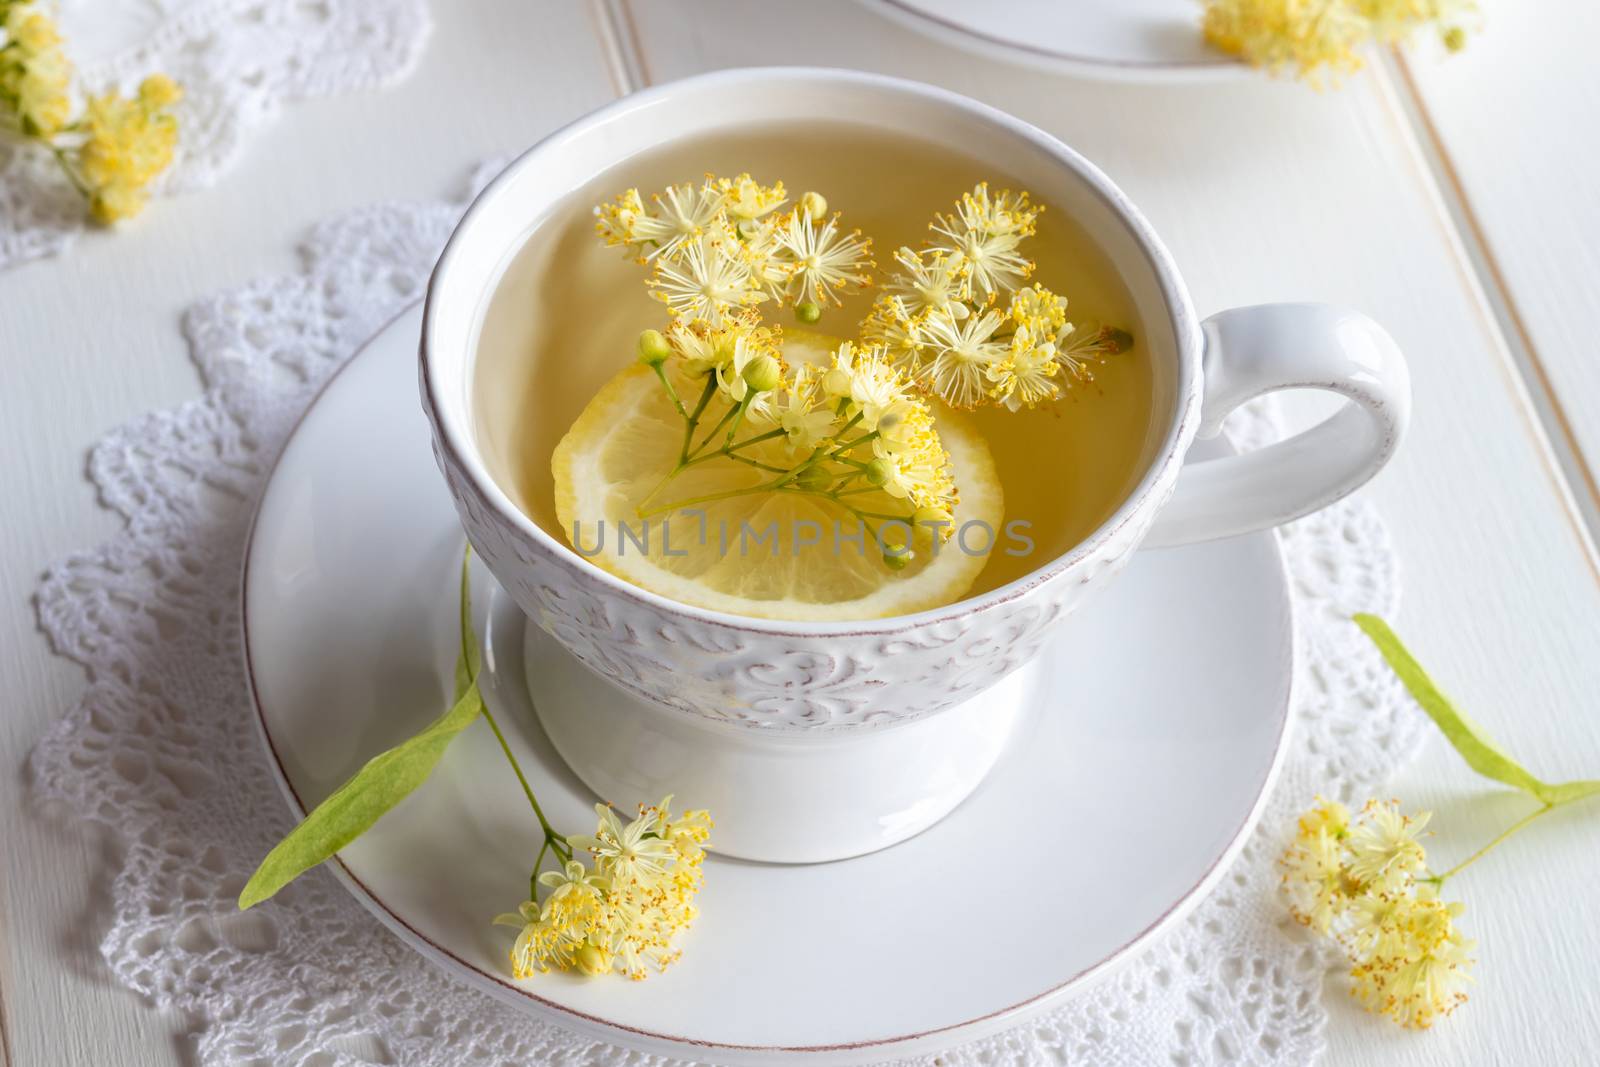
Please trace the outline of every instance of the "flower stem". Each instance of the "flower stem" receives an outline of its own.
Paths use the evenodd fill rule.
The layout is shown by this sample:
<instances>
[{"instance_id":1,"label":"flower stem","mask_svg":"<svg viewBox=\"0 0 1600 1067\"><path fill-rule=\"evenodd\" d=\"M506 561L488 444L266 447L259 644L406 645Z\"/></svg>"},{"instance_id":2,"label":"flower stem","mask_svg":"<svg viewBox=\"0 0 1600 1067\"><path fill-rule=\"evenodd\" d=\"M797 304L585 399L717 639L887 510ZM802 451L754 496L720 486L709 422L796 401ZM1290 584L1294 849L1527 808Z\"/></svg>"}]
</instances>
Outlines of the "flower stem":
<instances>
[{"instance_id":1,"label":"flower stem","mask_svg":"<svg viewBox=\"0 0 1600 1067\"><path fill-rule=\"evenodd\" d=\"M708 494L662 505L652 509L638 511L639 517L644 518L698 504L711 502L774 489L781 487L784 479L779 479L744 488Z\"/></svg>"},{"instance_id":2,"label":"flower stem","mask_svg":"<svg viewBox=\"0 0 1600 1067\"><path fill-rule=\"evenodd\" d=\"M724 452L730 454L751 445L783 435L787 432L780 427L772 430L730 445L725 448Z\"/></svg>"},{"instance_id":3,"label":"flower stem","mask_svg":"<svg viewBox=\"0 0 1600 1067\"><path fill-rule=\"evenodd\" d=\"M679 459L680 464L686 463L690 455L689 448L700 417L704 411L716 389L716 381L714 375L708 375L704 388L697 404L693 411L686 419L684 436Z\"/></svg>"},{"instance_id":4,"label":"flower stem","mask_svg":"<svg viewBox=\"0 0 1600 1067\"><path fill-rule=\"evenodd\" d=\"M729 453L724 455L728 460L741 463L760 469L779 474L788 474L791 469L760 462L746 457Z\"/></svg>"},{"instance_id":5,"label":"flower stem","mask_svg":"<svg viewBox=\"0 0 1600 1067\"><path fill-rule=\"evenodd\" d=\"M1547 803L1541 807L1526 815L1512 824L1495 837L1464 860L1441 874L1431 876L1422 880L1437 886L1442 885L1444 881L1466 868L1527 825L1559 805Z\"/></svg>"},{"instance_id":6,"label":"flower stem","mask_svg":"<svg viewBox=\"0 0 1600 1067\"><path fill-rule=\"evenodd\" d=\"M515 774L546 837L546 842L561 860L570 859L570 851L565 851L564 843L547 819L517 760L485 701L482 711L483 716L490 726Z\"/></svg>"},{"instance_id":7,"label":"flower stem","mask_svg":"<svg viewBox=\"0 0 1600 1067\"><path fill-rule=\"evenodd\" d=\"M716 424L709 430L699 444L692 447L688 453L689 457L697 457L710 443L717 433L740 413L743 408L743 401L739 404L730 406L723 414Z\"/></svg>"},{"instance_id":8,"label":"flower stem","mask_svg":"<svg viewBox=\"0 0 1600 1067\"><path fill-rule=\"evenodd\" d=\"M860 445L875 440L879 435L877 431L873 431L853 441L839 446L829 454L829 458L839 459Z\"/></svg>"},{"instance_id":9,"label":"flower stem","mask_svg":"<svg viewBox=\"0 0 1600 1067\"><path fill-rule=\"evenodd\" d=\"M728 429L721 451L725 453L729 451L734 437L742 422L744 415L756 395L754 391L747 391L745 396L741 400L734 412L732 422Z\"/></svg>"},{"instance_id":10,"label":"flower stem","mask_svg":"<svg viewBox=\"0 0 1600 1067\"><path fill-rule=\"evenodd\" d=\"M538 853L530 875L530 883L529 900L537 905L538 899L538 880L544 858L550 846L550 839L547 833Z\"/></svg>"},{"instance_id":11,"label":"flower stem","mask_svg":"<svg viewBox=\"0 0 1600 1067\"><path fill-rule=\"evenodd\" d=\"M680 416L686 419L690 416L679 398L674 387L666 375L662 364L656 364L653 369Z\"/></svg>"},{"instance_id":12,"label":"flower stem","mask_svg":"<svg viewBox=\"0 0 1600 1067\"><path fill-rule=\"evenodd\" d=\"M49 144L50 149L64 172L78 192L86 198L92 199L92 192L73 167L65 150L53 144Z\"/></svg>"}]
</instances>

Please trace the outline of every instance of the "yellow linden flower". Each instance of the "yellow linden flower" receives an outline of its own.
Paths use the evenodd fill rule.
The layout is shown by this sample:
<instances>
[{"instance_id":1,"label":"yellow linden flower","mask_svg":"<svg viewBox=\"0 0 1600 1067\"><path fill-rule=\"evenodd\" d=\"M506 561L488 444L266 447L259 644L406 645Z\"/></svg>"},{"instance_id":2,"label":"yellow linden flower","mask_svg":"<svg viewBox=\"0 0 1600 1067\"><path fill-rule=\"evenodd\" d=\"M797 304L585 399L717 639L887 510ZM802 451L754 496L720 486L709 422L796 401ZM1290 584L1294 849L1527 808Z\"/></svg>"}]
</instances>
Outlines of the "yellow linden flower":
<instances>
[{"instance_id":1,"label":"yellow linden flower","mask_svg":"<svg viewBox=\"0 0 1600 1067\"><path fill-rule=\"evenodd\" d=\"M1013 322L1020 328L1026 328L1040 337L1053 337L1056 332L1068 325L1066 315L1067 301L1063 298L1041 285L1036 284L1016 290L1012 295L1008 313Z\"/></svg>"},{"instance_id":2,"label":"yellow linden flower","mask_svg":"<svg viewBox=\"0 0 1600 1067\"><path fill-rule=\"evenodd\" d=\"M1462 911L1460 904L1445 904L1427 894L1398 900L1386 918L1388 926L1367 955L1352 967L1352 993L1370 1011L1386 1014L1402 1026L1423 1030L1467 1000L1465 986L1470 982L1471 952L1475 944L1461 935L1453 923Z\"/></svg>"},{"instance_id":3,"label":"yellow linden flower","mask_svg":"<svg viewBox=\"0 0 1600 1067\"><path fill-rule=\"evenodd\" d=\"M1426 867L1425 851L1418 838L1432 814L1424 811L1411 818L1401 814L1395 801L1384 803L1369 800L1356 823L1349 829L1346 844L1350 854L1349 873L1361 883L1395 886Z\"/></svg>"},{"instance_id":4,"label":"yellow linden flower","mask_svg":"<svg viewBox=\"0 0 1600 1067\"><path fill-rule=\"evenodd\" d=\"M497 915L494 924L517 927L521 931L509 954L514 977L521 980L554 969L564 969L573 965L575 952L580 943L558 928L541 918L538 906L530 901L520 904L518 913Z\"/></svg>"},{"instance_id":5,"label":"yellow linden flower","mask_svg":"<svg viewBox=\"0 0 1600 1067\"><path fill-rule=\"evenodd\" d=\"M959 258L935 251L920 253L903 246L893 254L899 269L891 275L884 292L897 299L901 314L911 320L927 312L946 311L959 321L971 312L961 300L968 269Z\"/></svg>"},{"instance_id":6,"label":"yellow linden flower","mask_svg":"<svg viewBox=\"0 0 1600 1067\"><path fill-rule=\"evenodd\" d=\"M1335 919L1342 913L1346 903L1347 874L1343 866L1343 853L1339 842L1322 826L1314 834L1298 836L1280 860L1283 890L1289 901L1291 915L1299 922L1322 933L1329 933Z\"/></svg>"},{"instance_id":7,"label":"yellow linden flower","mask_svg":"<svg viewBox=\"0 0 1600 1067\"><path fill-rule=\"evenodd\" d=\"M1465 30L1461 24L1476 14L1478 5L1472 0L1352 0L1352 5L1360 15L1368 21L1375 37L1385 43L1398 43L1409 37L1414 30L1426 26L1433 26L1449 46L1452 39L1460 42L1450 47L1453 52L1464 44Z\"/></svg>"},{"instance_id":8,"label":"yellow linden flower","mask_svg":"<svg viewBox=\"0 0 1600 1067\"><path fill-rule=\"evenodd\" d=\"M776 219L768 217L740 223L739 233L743 240L743 252L756 288L772 299L783 299L788 291L796 269L779 244L777 235L784 216Z\"/></svg>"},{"instance_id":9,"label":"yellow linden flower","mask_svg":"<svg viewBox=\"0 0 1600 1067\"><path fill-rule=\"evenodd\" d=\"M680 954L673 941L698 915L693 901L703 879L701 868L713 822L705 811L690 811L674 818L668 797L657 805L641 808L638 817L625 824L607 805L596 805L599 821L595 835L568 838L574 850L587 850L595 860L592 871L577 859L568 860L559 871L541 872L537 883L550 891L541 906L531 901L521 904L518 913L499 916L495 922L521 929L510 954L514 976L521 979L556 968L596 976L617 971L637 980L645 977L648 967L663 968Z\"/></svg>"},{"instance_id":10,"label":"yellow linden flower","mask_svg":"<svg viewBox=\"0 0 1600 1067\"><path fill-rule=\"evenodd\" d=\"M140 100L147 108L158 109L166 108L176 103L182 98L182 88L167 75L157 73L146 77L141 83L138 90Z\"/></svg>"},{"instance_id":11,"label":"yellow linden flower","mask_svg":"<svg viewBox=\"0 0 1600 1067\"><path fill-rule=\"evenodd\" d=\"M990 372L1010 354L1008 341L995 336L1008 319L1000 310L991 309L980 315L973 315L960 322L944 312L930 314L922 325L922 337L933 358L921 376L934 393L954 408L972 408L987 399Z\"/></svg>"},{"instance_id":12,"label":"yellow linden flower","mask_svg":"<svg viewBox=\"0 0 1600 1067\"><path fill-rule=\"evenodd\" d=\"M723 330L715 344L719 360L714 369L719 391L735 404L742 402L751 391L747 373L755 361L764 357L777 361L780 375L783 371L779 337L774 329L756 326L747 322L733 321ZM747 414L762 418L771 418L774 389L756 392L747 409Z\"/></svg>"},{"instance_id":13,"label":"yellow linden flower","mask_svg":"<svg viewBox=\"0 0 1600 1067\"><path fill-rule=\"evenodd\" d=\"M8 105L15 113L24 135L51 138L67 124L71 113L70 87L72 67L61 46L62 40L52 19L23 5L11 9L5 20L5 48L0 53L0 104Z\"/></svg>"},{"instance_id":14,"label":"yellow linden flower","mask_svg":"<svg viewBox=\"0 0 1600 1067\"><path fill-rule=\"evenodd\" d=\"M580 940L599 922L604 892L609 888L608 880L590 872L578 861L568 861L560 871L546 871L539 876L539 882L551 890L540 915L555 928L565 932Z\"/></svg>"},{"instance_id":15,"label":"yellow linden flower","mask_svg":"<svg viewBox=\"0 0 1600 1067\"><path fill-rule=\"evenodd\" d=\"M943 522L954 512L958 498L949 456L933 429L932 420L923 407L917 415L907 420L914 425L914 431L906 436L896 452L885 452L881 458L894 461L908 500L918 514L917 521L932 521L928 516L935 516ZM951 531L942 528L941 537L947 539Z\"/></svg>"},{"instance_id":16,"label":"yellow linden flower","mask_svg":"<svg viewBox=\"0 0 1600 1067\"><path fill-rule=\"evenodd\" d=\"M1314 807L1299 819L1298 826L1299 834L1306 838L1312 837L1320 830L1325 830L1336 839L1344 838L1349 828L1350 814L1346 806L1336 801L1330 801L1318 796Z\"/></svg>"},{"instance_id":17,"label":"yellow linden flower","mask_svg":"<svg viewBox=\"0 0 1600 1067\"><path fill-rule=\"evenodd\" d=\"M795 368L793 377L783 392L783 405L777 412L778 425L785 431L787 448L792 452L811 452L820 442L834 433L839 418L822 388L823 371L811 364L803 363Z\"/></svg>"},{"instance_id":18,"label":"yellow linden flower","mask_svg":"<svg viewBox=\"0 0 1600 1067\"><path fill-rule=\"evenodd\" d=\"M857 230L846 233L839 228L837 212L818 224L801 210L792 210L778 221L773 234L778 257L790 267L788 294L795 303L809 301L821 305L828 302L841 303L840 294L871 284L870 270L876 265L869 257L871 241Z\"/></svg>"},{"instance_id":19,"label":"yellow linden flower","mask_svg":"<svg viewBox=\"0 0 1600 1067\"><path fill-rule=\"evenodd\" d=\"M597 867L601 875L624 883L652 879L665 873L676 854L672 844L654 835L655 817L642 815L624 825L610 805L595 804L599 824L596 834L569 837L568 842L573 848L587 850L596 857Z\"/></svg>"},{"instance_id":20,"label":"yellow linden flower","mask_svg":"<svg viewBox=\"0 0 1600 1067\"><path fill-rule=\"evenodd\" d=\"M1403 951L1406 941L1405 921L1416 899L1403 889L1392 891L1374 887L1351 899L1345 914L1345 925L1338 935L1350 958L1359 963L1369 961L1375 957L1392 957Z\"/></svg>"},{"instance_id":21,"label":"yellow linden flower","mask_svg":"<svg viewBox=\"0 0 1600 1067\"><path fill-rule=\"evenodd\" d=\"M655 272L647 282L656 298L668 305L674 315L705 321L713 327L721 325L725 315L759 302L767 296L756 283L738 240L722 219L717 225L686 240L670 255L660 255L655 262Z\"/></svg>"},{"instance_id":22,"label":"yellow linden flower","mask_svg":"<svg viewBox=\"0 0 1600 1067\"><path fill-rule=\"evenodd\" d=\"M834 397L849 400L848 414L861 416L860 425L869 432L875 430L881 416L889 410L909 401L906 391L906 379L890 362L882 348L845 342L835 352L830 370L823 377L823 388Z\"/></svg>"},{"instance_id":23,"label":"yellow linden flower","mask_svg":"<svg viewBox=\"0 0 1600 1067\"><path fill-rule=\"evenodd\" d=\"M1345 0L1208 0L1202 23L1206 39L1221 49L1273 73L1290 66L1302 77L1315 78L1324 68L1338 75L1359 69L1363 63L1356 50L1371 36L1370 24Z\"/></svg>"},{"instance_id":24,"label":"yellow linden flower","mask_svg":"<svg viewBox=\"0 0 1600 1067\"><path fill-rule=\"evenodd\" d=\"M878 299L860 327L861 338L864 343L883 347L891 363L914 378L921 369L924 354L923 319L909 314L900 296L887 294ZM951 303L951 310L959 309L962 319L971 312L963 303Z\"/></svg>"},{"instance_id":25,"label":"yellow linden flower","mask_svg":"<svg viewBox=\"0 0 1600 1067\"><path fill-rule=\"evenodd\" d=\"M1060 366L1055 359L1055 345L1051 342L1037 340L1032 327L1020 325L1013 335L1009 353L1004 360L989 367L985 373L992 383L991 396L1013 412L1025 405L1030 408L1060 396L1060 387L1055 378Z\"/></svg>"},{"instance_id":26,"label":"yellow linden flower","mask_svg":"<svg viewBox=\"0 0 1600 1067\"><path fill-rule=\"evenodd\" d=\"M963 195L953 215L937 215L929 228L938 237L929 250L946 257L966 271L962 296L975 296L990 302L997 294L1014 289L1028 277L1035 266L1017 251L1022 239L1034 233L1038 209L1030 206L1027 193L1002 192L998 197L991 197L986 183L981 183L971 192Z\"/></svg>"},{"instance_id":27,"label":"yellow linden flower","mask_svg":"<svg viewBox=\"0 0 1600 1067\"><path fill-rule=\"evenodd\" d=\"M700 184L686 183L671 186L651 198L653 210L646 207L637 189L628 189L610 203L595 207L597 232L607 244L631 246L644 259L669 258L676 255L709 228L722 212L726 195L712 178Z\"/></svg>"},{"instance_id":28,"label":"yellow linden flower","mask_svg":"<svg viewBox=\"0 0 1600 1067\"><path fill-rule=\"evenodd\" d=\"M178 136L177 122L164 106L176 98L176 86L160 75L147 80L138 97L131 99L112 93L90 98L86 111L87 137L78 152L78 169L91 197L91 212L97 220L108 224L137 214L145 203L147 185L171 163Z\"/></svg>"},{"instance_id":29,"label":"yellow linden flower","mask_svg":"<svg viewBox=\"0 0 1600 1067\"><path fill-rule=\"evenodd\" d=\"M717 179L716 186L723 196L722 207L729 217L737 223L761 218L773 211L786 201L785 185L780 181L771 186L764 186L753 180L748 173L742 173L733 179Z\"/></svg>"}]
</instances>

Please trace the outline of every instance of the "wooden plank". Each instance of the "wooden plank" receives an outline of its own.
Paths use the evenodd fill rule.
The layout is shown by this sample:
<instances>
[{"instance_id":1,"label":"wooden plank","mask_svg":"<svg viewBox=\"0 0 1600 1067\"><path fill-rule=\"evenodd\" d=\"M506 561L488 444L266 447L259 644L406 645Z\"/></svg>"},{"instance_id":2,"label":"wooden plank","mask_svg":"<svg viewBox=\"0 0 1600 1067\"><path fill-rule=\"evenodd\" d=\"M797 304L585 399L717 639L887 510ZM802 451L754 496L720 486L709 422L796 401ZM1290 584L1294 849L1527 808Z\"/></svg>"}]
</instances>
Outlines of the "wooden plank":
<instances>
[{"instance_id":1,"label":"wooden plank","mask_svg":"<svg viewBox=\"0 0 1600 1067\"><path fill-rule=\"evenodd\" d=\"M1600 722L1591 705L1599 687L1600 587L1590 546L1511 363L1503 337L1381 69L1326 94L1259 80L1179 89L1091 83L1005 66L920 38L853 3L816 3L804 11L725 0L652 0L627 6L647 77L660 81L714 68L779 61L872 69L940 84L1005 108L1054 132L1101 164L1141 205L1183 265L1201 312L1268 300L1319 299L1362 307L1391 328L1411 358L1416 396L1415 426L1400 458L1368 491L1390 524L1406 577L1406 607L1398 625L1426 662L1471 711L1533 765L1554 778L1600 771ZM1600 935L1583 917L1575 889L1600 879L1597 821L1571 812L1475 868L1458 886L1472 906L1466 924L1480 942L1482 985L1472 1005L1423 1041L1362 1016L1330 985L1332 1062L1481 1063L1512 1047L1525 1062L1568 1062L1600 1041L1591 970ZM1488 794L1441 742L1393 784L1407 804L1438 809L1437 855L1460 858L1511 821L1517 800Z\"/></svg>"},{"instance_id":2,"label":"wooden plank","mask_svg":"<svg viewBox=\"0 0 1600 1067\"><path fill-rule=\"evenodd\" d=\"M191 1064L193 1019L152 1010L111 978L98 952L109 882L119 865L107 844L69 824L39 819L27 810L21 765L48 723L79 698L82 670L51 655L35 627L30 595L50 560L105 539L118 524L98 506L84 476L84 454L106 430L149 411L174 406L198 391L177 318L190 302L228 286L295 268L294 244L316 223L341 211L391 199L430 200L461 195L468 170L483 159L522 149L550 130L613 97L616 90L596 38L597 22L584 4L535 5L516 0L465 0L436 8L437 25L418 72L393 90L290 106L216 188L157 204L124 233L87 236L66 256L0 272L0 356L7 386L0 390L0 497L9 502L0 529L0 674L7 684L0 722L0 837L6 851L0 878L0 1014L14 1064Z\"/></svg>"},{"instance_id":3,"label":"wooden plank","mask_svg":"<svg viewBox=\"0 0 1600 1067\"><path fill-rule=\"evenodd\" d=\"M1600 70L1588 45L1600 31L1600 7L1554 0L1523 0L1488 6L1485 28L1463 53L1445 60L1423 53L1400 62L1401 90L1417 102L1419 125L1445 193L1494 299L1508 338L1592 531L1600 537L1600 359L1595 358L1600 330L1600 94Z\"/></svg>"}]
</instances>

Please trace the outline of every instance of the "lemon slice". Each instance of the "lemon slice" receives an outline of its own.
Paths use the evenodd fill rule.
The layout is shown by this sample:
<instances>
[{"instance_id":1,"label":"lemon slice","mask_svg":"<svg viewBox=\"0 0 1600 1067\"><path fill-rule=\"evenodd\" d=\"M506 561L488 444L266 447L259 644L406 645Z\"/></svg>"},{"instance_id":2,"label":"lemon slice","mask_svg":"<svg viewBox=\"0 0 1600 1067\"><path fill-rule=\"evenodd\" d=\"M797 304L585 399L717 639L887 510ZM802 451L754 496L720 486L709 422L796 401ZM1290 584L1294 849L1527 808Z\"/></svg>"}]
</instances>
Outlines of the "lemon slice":
<instances>
[{"instance_id":1,"label":"lemon slice","mask_svg":"<svg viewBox=\"0 0 1600 1067\"><path fill-rule=\"evenodd\" d=\"M684 424L653 372L636 364L614 377L597 393L556 448L552 460L556 510L566 538L591 562L644 589L693 605L741 615L800 621L860 620L912 613L956 601L968 591L987 561L987 552L969 551L954 537L936 547L927 529L918 530L910 563L897 571L886 564L869 519L865 531L859 513L904 513L904 504L877 493L852 495L847 508L838 501L809 493L765 491L679 507L669 505L758 485L774 474L722 458L689 467L658 489L681 453ZM993 461L983 439L962 416L940 409L937 427L952 464L960 499L953 524L984 523L988 529L961 540L974 549L992 547L1001 532L1003 498ZM785 331L785 360L825 364L839 342L824 335L792 328ZM779 439L741 449L741 456L789 469L797 462ZM674 381L686 404L700 394L697 383Z\"/></svg>"}]
</instances>

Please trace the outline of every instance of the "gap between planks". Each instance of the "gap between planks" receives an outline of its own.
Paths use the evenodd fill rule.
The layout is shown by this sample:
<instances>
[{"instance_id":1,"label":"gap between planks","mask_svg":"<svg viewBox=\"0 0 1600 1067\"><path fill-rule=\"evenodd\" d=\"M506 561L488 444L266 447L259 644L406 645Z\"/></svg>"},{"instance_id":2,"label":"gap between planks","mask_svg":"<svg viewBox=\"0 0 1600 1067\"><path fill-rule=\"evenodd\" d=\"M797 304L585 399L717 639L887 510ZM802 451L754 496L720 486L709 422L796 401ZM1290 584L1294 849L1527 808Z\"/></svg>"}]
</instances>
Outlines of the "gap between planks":
<instances>
[{"instance_id":1,"label":"gap between planks","mask_svg":"<svg viewBox=\"0 0 1600 1067\"><path fill-rule=\"evenodd\" d=\"M1600 535L1600 484L1575 435L1569 415L1562 404L1441 135L1428 110L1404 54L1393 48L1381 51L1377 80L1433 199L1467 284L1484 316L1550 478L1595 578L1600 579L1600 552L1595 541Z\"/></svg>"},{"instance_id":2,"label":"gap between planks","mask_svg":"<svg viewBox=\"0 0 1600 1067\"><path fill-rule=\"evenodd\" d=\"M624 96L650 85L652 79L638 40L636 25L628 0L589 0L590 16L606 62L609 77L618 96Z\"/></svg>"}]
</instances>

